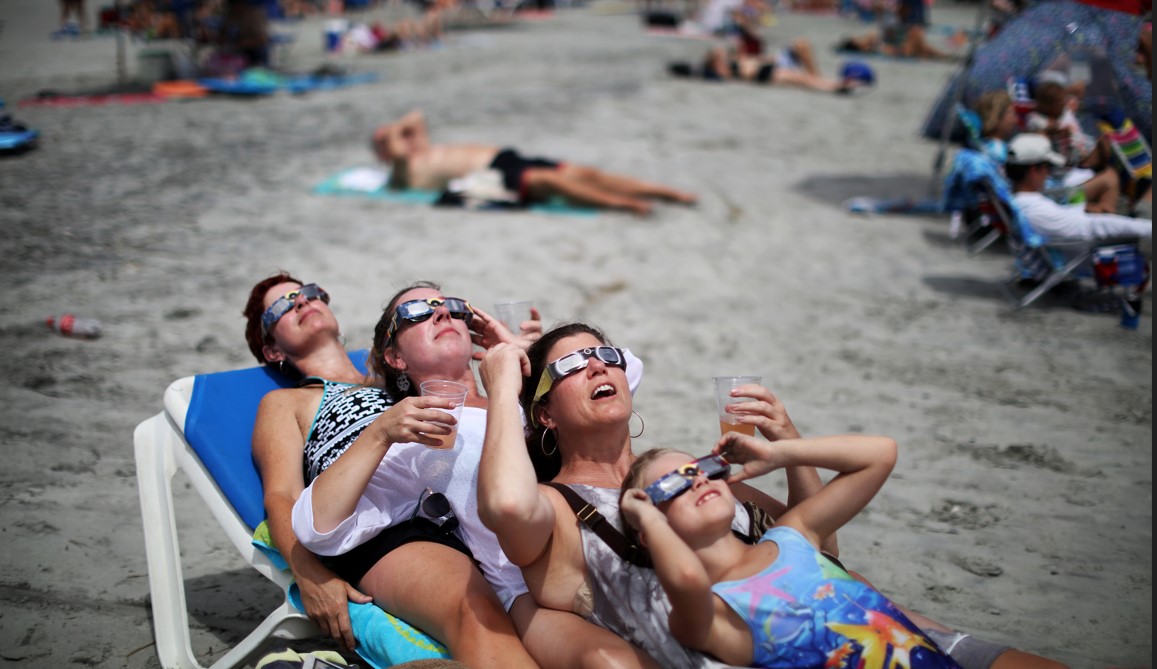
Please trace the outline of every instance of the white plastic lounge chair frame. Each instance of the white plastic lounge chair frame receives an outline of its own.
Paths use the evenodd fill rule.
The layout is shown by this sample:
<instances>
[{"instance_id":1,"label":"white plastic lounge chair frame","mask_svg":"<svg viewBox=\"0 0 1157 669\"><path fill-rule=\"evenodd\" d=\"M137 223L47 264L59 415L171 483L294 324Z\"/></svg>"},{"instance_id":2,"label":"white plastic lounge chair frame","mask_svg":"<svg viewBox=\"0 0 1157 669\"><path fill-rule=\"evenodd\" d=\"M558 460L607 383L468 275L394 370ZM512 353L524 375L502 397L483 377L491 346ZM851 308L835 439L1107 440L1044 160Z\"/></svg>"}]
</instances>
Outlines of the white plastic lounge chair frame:
<instances>
[{"instance_id":1,"label":"white plastic lounge chair frame","mask_svg":"<svg viewBox=\"0 0 1157 669\"><path fill-rule=\"evenodd\" d=\"M184 437L185 421L196 377L186 377L173 382L164 393L164 411L140 423L134 433L134 447L143 521L157 654L164 669L203 669L193 654L183 580L173 495L173 477L179 470L185 474L239 553L249 565L287 592L292 580L291 572L279 570L251 543L253 528L248 527L231 505ZM318 627L290 604L287 597L255 630L212 665L211 669L227 669L240 666L254 659L270 639L300 639L319 635Z\"/></svg>"}]
</instances>

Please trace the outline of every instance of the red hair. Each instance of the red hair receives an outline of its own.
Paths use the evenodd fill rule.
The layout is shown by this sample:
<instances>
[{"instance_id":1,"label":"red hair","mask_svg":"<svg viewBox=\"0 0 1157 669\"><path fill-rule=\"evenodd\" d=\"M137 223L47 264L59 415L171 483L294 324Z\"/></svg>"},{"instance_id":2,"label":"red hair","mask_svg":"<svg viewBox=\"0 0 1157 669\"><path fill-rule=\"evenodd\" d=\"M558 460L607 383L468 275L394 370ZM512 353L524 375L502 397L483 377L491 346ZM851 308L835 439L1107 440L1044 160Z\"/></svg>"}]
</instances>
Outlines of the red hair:
<instances>
[{"instance_id":1,"label":"red hair","mask_svg":"<svg viewBox=\"0 0 1157 669\"><path fill-rule=\"evenodd\" d=\"M305 284L281 269L277 274L258 282L251 290L245 307L242 314L246 319L245 338L251 352L261 365L267 364L263 349L267 345L276 343L271 335L263 332L262 323L262 315L265 310L264 299L266 294L273 286L283 283L295 283L299 285Z\"/></svg>"}]
</instances>

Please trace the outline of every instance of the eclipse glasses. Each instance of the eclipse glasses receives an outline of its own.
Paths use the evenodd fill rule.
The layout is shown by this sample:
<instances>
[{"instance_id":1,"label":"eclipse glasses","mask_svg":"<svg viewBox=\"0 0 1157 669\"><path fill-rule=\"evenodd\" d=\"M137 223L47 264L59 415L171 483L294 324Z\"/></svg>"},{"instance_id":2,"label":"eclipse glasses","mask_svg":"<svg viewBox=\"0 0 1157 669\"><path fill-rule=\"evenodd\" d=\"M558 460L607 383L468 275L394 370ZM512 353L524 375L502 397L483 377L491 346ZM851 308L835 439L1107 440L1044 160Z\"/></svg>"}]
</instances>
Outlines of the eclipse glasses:
<instances>
[{"instance_id":1,"label":"eclipse glasses","mask_svg":"<svg viewBox=\"0 0 1157 669\"><path fill-rule=\"evenodd\" d=\"M591 358L596 358L607 365L626 369L626 362L622 348L607 346L599 346L577 350L563 356L548 364L541 375L534 397L535 403L551 390L554 382L587 367Z\"/></svg>"},{"instance_id":2,"label":"eclipse glasses","mask_svg":"<svg viewBox=\"0 0 1157 669\"><path fill-rule=\"evenodd\" d=\"M262 326L263 334L267 334L270 329L287 313L293 309L299 296L304 296L307 302L320 299L327 304L331 301L328 293L315 283L310 283L288 293L274 301L262 314Z\"/></svg>"},{"instance_id":3,"label":"eclipse glasses","mask_svg":"<svg viewBox=\"0 0 1157 669\"><path fill-rule=\"evenodd\" d=\"M661 477L653 483L645 488L645 491L655 505L677 498L691 488L696 477L700 474L711 480L725 479L730 473L730 465L722 456L711 454L692 461Z\"/></svg>"},{"instance_id":4,"label":"eclipse glasses","mask_svg":"<svg viewBox=\"0 0 1157 669\"><path fill-rule=\"evenodd\" d=\"M438 307L445 305L452 318L463 320L469 325L474 315L474 311L465 299L450 297L443 298L429 298L410 300L397 306L387 329L386 343L392 341L403 321L414 323L425 321L433 315Z\"/></svg>"}]
</instances>

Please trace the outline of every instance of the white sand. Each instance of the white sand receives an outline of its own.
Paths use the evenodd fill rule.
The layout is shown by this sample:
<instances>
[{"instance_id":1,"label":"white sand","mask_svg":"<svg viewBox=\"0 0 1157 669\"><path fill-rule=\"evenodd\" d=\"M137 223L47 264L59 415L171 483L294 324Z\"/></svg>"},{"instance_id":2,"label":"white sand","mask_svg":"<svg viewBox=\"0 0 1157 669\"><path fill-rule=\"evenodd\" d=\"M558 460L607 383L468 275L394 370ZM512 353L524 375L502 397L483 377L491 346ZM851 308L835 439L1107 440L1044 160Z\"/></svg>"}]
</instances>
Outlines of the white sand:
<instances>
[{"instance_id":1,"label":"white sand","mask_svg":"<svg viewBox=\"0 0 1157 669\"><path fill-rule=\"evenodd\" d=\"M54 43L55 2L7 0L0 4L0 94L18 118L44 133L39 150L0 162L0 218L5 284L0 343L8 358L0 422L6 461L0 484L0 666L156 667L131 440L134 425L157 412L167 382L186 375L249 366L239 313L251 284L280 267L327 287L352 347L366 347L383 299L406 282L427 277L483 306L514 296L534 299L550 321L579 319L598 324L647 360L647 375L636 405L648 424L637 450L667 444L703 452L716 437L710 376L727 371L761 374L806 434L858 431L894 435L903 448L896 474L869 508L840 534L843 559L898 601L968 632L1054 657L1075 667L1146 666L1152 662L1152 301L1147 297L1139 331L1122 330L1114 314L1088 314L1052 304L1012 314L998 287L1010 264L1003 249L968 258L947 238L945 221L930 217L851 217L838 205L846 196L925 194L936 145L917 138L917 127L953 68L945 64L874 61L880 86L860 98L670 79L663 69L667 59L697 57L705 43L645 36L634 17L584 8L511 29L455 34L441 50L353 58L350 65L383 75L379 84L308 96L75 109L12 108L37 90L113 83L116 50L113 38ZM316 197L309 188L337 169L368 163L367 131L412 107L424 108L437 141L489 141L661 181L702 194L696 209L663 206L648 220L606 212L595 220L439 210L415 205ZM194 645L204 662L215 658L277 603L277 591L240 562L194 494L180 491ZM778 45L799 34L813 39L827 72L839 64L829 45L862 26L833 17L787 15L766 32ZM277 29L299 35L285 64L304 71L323 63L321 18ZM107 334L98 341L67 340L47 330L41 319L66 310L102 319ZM936 7L937 23L972 24L974 4Z\"/></svg>"}]
</instances>

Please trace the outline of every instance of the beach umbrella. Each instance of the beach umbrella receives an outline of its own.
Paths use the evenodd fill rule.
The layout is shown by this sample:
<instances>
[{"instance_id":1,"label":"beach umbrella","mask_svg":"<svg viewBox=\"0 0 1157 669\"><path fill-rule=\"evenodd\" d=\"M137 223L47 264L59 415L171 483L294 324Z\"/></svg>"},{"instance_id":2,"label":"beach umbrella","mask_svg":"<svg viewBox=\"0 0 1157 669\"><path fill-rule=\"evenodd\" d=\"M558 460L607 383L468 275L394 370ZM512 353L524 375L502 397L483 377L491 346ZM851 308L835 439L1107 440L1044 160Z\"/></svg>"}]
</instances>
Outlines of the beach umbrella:
<instances>
[{"instance_id":1,"label":"beach umbrella","mask_svg":"<svg viewBox=\"0 0 1157 669\"><path fill-rule=\"evenodd\" d=\"M972 67L976 52L983 39L983 31L987 15L988 0L980 0L974 31L970 34L969 47L961 67L952 77L942 98L947 110L955 109L956 104L962 101L963 88L960 84L961 80ZM933 166L933 173L931 183L931 194L934 198L940 190L940 177L943 172L948 146L954 126L954 122L943 123L939 133L939 148Z\"/></svg>"},{"instance_id":2,"label":"beach umbrella","mask_svg":"<svg viewBox=\"0 0 1157 669\"><path fill-rule=\"evenodd\" d=\"M1146 138L1152 141L1152 85L1147 76L1136 71L1133 66L1142 24L1141 16L1083 4L1074 0L1053 0L1033 5L1010 20L992 39L978 46L966 69L951 81L942 93L925 123L923 133L926 138L939 139L946 133L945 124L951 125L953 103L959 100L971 106L987 91L1006 87L1009 79L1030 80L1067 55L1080 53L1097 54L1096 58L1107 65L1098 74L1111 79L1110 85L1100 87L1102 91L1113 91L1109 96L1101 95L1085 100L1084 111L1086 116L1102 113L1115 106L1122 108Z\"/></svg>"}]
</instances>

